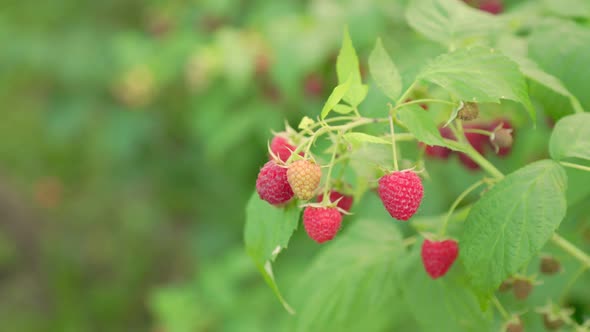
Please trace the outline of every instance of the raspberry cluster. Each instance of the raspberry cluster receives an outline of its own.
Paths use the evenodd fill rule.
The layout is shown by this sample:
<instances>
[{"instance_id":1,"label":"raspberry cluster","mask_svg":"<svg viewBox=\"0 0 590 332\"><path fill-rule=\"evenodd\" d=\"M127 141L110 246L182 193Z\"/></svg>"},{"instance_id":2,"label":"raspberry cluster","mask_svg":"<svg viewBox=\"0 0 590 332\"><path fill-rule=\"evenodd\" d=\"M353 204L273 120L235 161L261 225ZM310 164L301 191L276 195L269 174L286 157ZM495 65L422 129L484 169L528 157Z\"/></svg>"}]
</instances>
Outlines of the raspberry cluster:
<instances>
[{"instance_id":1,"label":"raspberry cluster","mask_svg":"<svg viewBox=\"0 0 590 332\"><path fill-rule=\"evenodd\" d=\"M299 136L291 135L292 129L288 128L286 132L277 134L269 145L270 160L261 168L256 183L256 188L260 198L280 208L293 199L303 203L303 226L309 238L320 244L327 242L335 238L341 228L344 215L350 212L354 198L349 194L350 190L338 178L331 182L332 161L328 166L329 170L322 187L322 168L308 152L313 141L303 141L297 146L289 139L300 140ZM418 212L424 196L424 188L419 174L412 169L398 170L397 160L394 164L395 171L386 171L378 180L376 191L385 209L392 218L401 221L408 221ZM483 155L491 150L501 156L508 155L512 145L512 124L507 120L501 119L485 122L478 120L479 107L476 103L464 102L457 114L458 119L470 122L462 126L466 141L479 153ZM451 269L459 254L458 242L441 234L435 238L428 236L421 245L421 259L426 272L433 280L442 277ZM469 170L479 169L479 165L466 154L438 146L428 146L420 143L427 157L445 160L456 153L462 164ZM442 137L449 140L457 140L455 133L459 133L460 127L456 132L449 127L442 127L438 129ZM541 269L548 274L559 272L559 267L555 262L545 259ZM517 282L510 285L519 290L517 297L523 297L527 290L523 283L516 288ZM333 150L332 162L340 151L337 145ZM396 161L395 144L392 153ZM307 149L305 153L301 152L305 146Z\"/></svg>"}]
</instances>

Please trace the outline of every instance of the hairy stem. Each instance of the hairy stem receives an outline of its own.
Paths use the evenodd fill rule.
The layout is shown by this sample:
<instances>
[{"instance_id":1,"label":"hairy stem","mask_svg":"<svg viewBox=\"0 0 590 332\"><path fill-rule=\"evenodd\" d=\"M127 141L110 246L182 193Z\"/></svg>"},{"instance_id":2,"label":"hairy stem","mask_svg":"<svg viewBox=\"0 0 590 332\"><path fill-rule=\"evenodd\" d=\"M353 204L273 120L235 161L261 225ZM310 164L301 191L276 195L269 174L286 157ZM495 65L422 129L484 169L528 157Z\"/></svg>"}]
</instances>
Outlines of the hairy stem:
<instances>
[{"instance_id":1,"label":"hairy stem","mask_svg":"<svg viewBox=\"0 0 590 332\"><path fill-rule=\"evenodd\" d=\"M407 102L403 102L403 101L395 106L395 109L401 108L401 107L415 104L419 104L436 103L450 105L455 106L455 103L446 100L438 99L418 99L416 100L412 100Z\"/></svg>"},{"instance_id":2,"label":"hairy stem","mask_svg":"<svg viewBox=\"0 0 590 332\"><path fill-rule=\"evenodd\" d=\"M492 301L497 309L505 320L511 319L510 318L510 316L499 301L496 296L492 296Z\"/></svg>"},{"instance_id":3,"label":"hairy stem","mask_svg":"<svg viewBox=\"0 0 590 332\"><path fill-rule=\"evenodd\" d=\"M301 144L295 149L290 157L287 161L288 163L300 152L305 148L305 156L307 156L313 144L317 138L326 133L333 131L339 131L344 132L356 127L369 124L376 123L380 123L388 121L386 118L358 118L354 117L355 120L349 123L341 125L335 126L325 126L320 128L311 135L309 139L305 142ZM344 116L339 120L345 120Z\"/></svg>"},{"instance_id":4,"label":"hairy stem","mask_svg":"<svg viewBox=\"0 0 590 332\"><path fill-rule=\"evenodd\" d=\"M335 163L335 159L338 149L338 145L340 141L341 135L341 133L339 133L334 144L334 150L332 153L331 160L329 166L325 184L323 194L323 201L329 200L328 191L329 193L330 185L330 180L333 167Z\"/></svg>"},{"instance_id":5,"label":"hairy stem","mask_svg":"<svg viewBox=\"0 0 590 332\"><path fill-rule=\"evenodd\" d=\"M418 81L414 81L408 88L400 97L396 103L396 105L402 104L408 97L414 88L418 83Z\"/></svg>"},{"instance_id":6,"label":"hairy stem","mask_svg":"<svg viewBox=\"0 0 590 332\"><path fill-rule=\"evenodd\" d=\"M474 129L468 129L464 130L464 133L473 133L489 136L493 135L492 134L492 132L486 130L478 129L472 128Z\"/></svg>"},{"instance_id":7,"label":"hairy stem","mask_svg":"<svg viewBox=\"0 0 590 332\"><path fill-rule=\"evenodd\" d=\"M469 156L472 159L483 169L495 178L500 179L504 177L504 174L501 172L492 164L477 151L471 145L468 141L462 129L462 125L460 124L457 126L450 125L450 129L458 140L462 143L463 150L462 152Z\"/></svg>"},{"instance_id":8,"label":"hairy stem","mask_svg":"<svg viewBox=\"0 0 590 332\"><path fill-rule=\"evenodd\" d=\"M439 233L441 236L445 235L449 221L455 210L462 200L470 193L485 182L483 179L481 180L476 182L469 187L458 196L451 206L447 214L446 215Z\"/></svg>"},{"instance_id":9,"label":"hairy stem","mask_svg":"<svg viewBox=\"0 0 590 332\"><path fill-rule=\"evenodd\" d=\"M389 121L391 134L392 154L393 158L394 170L397 171L399 170L397 158L396 144L393 120L393 115L389 114Z\"/></svg>"}]
</instances>

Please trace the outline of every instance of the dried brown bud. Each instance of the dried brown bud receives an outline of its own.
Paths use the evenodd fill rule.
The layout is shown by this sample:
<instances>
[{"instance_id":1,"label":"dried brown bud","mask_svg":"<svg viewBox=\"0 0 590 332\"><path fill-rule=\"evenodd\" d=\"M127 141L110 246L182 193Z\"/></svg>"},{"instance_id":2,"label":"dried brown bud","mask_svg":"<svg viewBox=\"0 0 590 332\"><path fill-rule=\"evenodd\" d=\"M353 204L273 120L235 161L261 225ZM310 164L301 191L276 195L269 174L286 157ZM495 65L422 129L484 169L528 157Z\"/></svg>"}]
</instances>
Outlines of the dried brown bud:
<instances>
[{"instance_id":1,"label":"dried brown bud","mask_svg":"<svg viewBox=\"0 0 590 332\"><path fill-rule=\"evenodd\" d=\"M500 285L498 290L501 292L506 292L512 289L513 285L513 280L514 279L510 278L502 282L502 284Z\"/></svg>"},{"instance_id":2,"label":"dried brown bud","mask_svg":"<svg viewBox=\"0 0 590 332\"><path fill-rule=\"evenodd\" d=\"M508 332L523 332L524 330L524 326L522 322L519 317L516 316L507 323L505 331Z\"/></svg>"},{"instance_id":3,"label":"dried brown bud","mask_svg":"<svg viewBox=\"0 0 590 332\"><path fill-rule=\"evenodd\" d=\"M561 318L557 317L553 317L548 313L544 313L543 316L543 322L546 329L551 330L556 330L563 326L564 322Z\"/></svg>"},{"instance_id":4,"label":"dried brown bud","mask_svg":"<svg viewBox=\"0 0 590 332\"><path fill-rule=\"evenodd\" d=\"M553 257L549 256L544 256L541 258L540 269L541 273L545 274L546 275L552 275L560 271L561 269L561 265L559 261Z\"/></svg>"},{"instance_id":5,"label":"dried brown bud","mask_svg":"<svg viewBox=\"0 0 590 332\"><path fill-rule=\"evenodd\" d=\"M459 110L457 114L457 118L458 118L465 121L470 121L478 118L479 114L479 109L478 104L471 102L466 102L462 105L464 106Z\"/></svg>"},{"instance_id":6,"label":"dried brown bud","mask_svg":"<svg viewBox=\"0 0 590 332\"><path fill-rule=\"evenodd\" d=\"M519 300L523 300L527 298L532 290L533 289L533 285L531 281L527 279L522 279L518 278L520 279L515 279L513 285L513 293L515 297Z\"/></svg>"}]
</instances>

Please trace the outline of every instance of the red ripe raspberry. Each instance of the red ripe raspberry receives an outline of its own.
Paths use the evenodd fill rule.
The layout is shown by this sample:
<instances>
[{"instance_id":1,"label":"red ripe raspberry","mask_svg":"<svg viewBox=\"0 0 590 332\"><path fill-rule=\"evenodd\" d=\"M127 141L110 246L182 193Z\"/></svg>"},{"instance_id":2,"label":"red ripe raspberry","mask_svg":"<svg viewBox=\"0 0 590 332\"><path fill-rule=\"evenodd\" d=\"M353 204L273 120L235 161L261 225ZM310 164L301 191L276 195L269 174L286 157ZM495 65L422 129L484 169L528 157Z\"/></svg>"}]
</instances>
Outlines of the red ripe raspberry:
<instances>
[{"instance_id":1,"label":"red ripe raspberry","mask_svg":"<svg viewBox=\"0 0 590 332\"><path fill-rule=\"evenodd\" d=\"M319 97L322 95L324 83L320 75L315 74L311 74L305 79L304 86L305 93L307 96L314 97Z\"/></svg>"},{"instance_id":2,"label":"red ripe raspberry","mask_svg":"<svg viewBox=\"0 0 590 332\"><path fill-rule=\"evenodd\" d=\"M423 186L419 177L410 169L405 171L398 171L385 175L379 179L378 193L386 209L393 218L406 221L412 217L420 206L423 195Z\"/></svg>"},{"instance_id":3,"label":"red ripe raspberry","mask_svg":"<svg viewBox=\"0 0 590 332\"><path fill-rule=\"evenodd\" d=\"M514 137L514 130L512 124L506 119L498 119L491 122L486 130L493 131L501 124L503 129L510 129L512 130L511 135L512 133L512 137ZM500 156L504 156L508 155L511 151L511 147L500 147L498 153L496 153Z\"/></svg>"},{"instance_id":4,"label":"red ripe raspberry","mask_svg":"<svg viewBox=\"0 0 590 332\"><path fill-rule=\"evenodd\" d=\"M433 146L425 145L425 154L430 157L434 159L448 159L452 152L453 151L445 147L437 146ZM454 139L454 136L450 128L446 127L442 127L438 129L440 133L443 138ZM424 145L423 142L419 144Z\"/></svg>"},{"instance_id":5,"label":"red ripe raspberry","mask_svg":"<svg viewBox=\"0 0 590 332\"><path fill-rule=\"evenodd\" d=\"M438 242L425 239L422 245L421 253L423 264L427 273L432 279L436 279L445 275L457 258L459 250L457 242L453 240L446 240Z\"/></svg>"},{"instance_id":6,"label":"red ripe raspberry","mask_svg":"<svg viewBox=\"0 0 590 332\"><path fill-rule=\"evenodd\" d=\"M350 209L352 205L353 201L353 197L351 196L345 195L340 193L336 191L331 191L329 196L330 200L330 202L334 202L340 199L340 200L336 206L348 212ZM320 202L323 200L323 194L319 194L317 201Z\"/></svg>"},{"instance_id":7,"label":"red ripe raspberry","mask_svg":"<svg viewBox=\"0 0 590 332\"><path fill-rule=\"evenodd\" d=\"M280 136L275 136L271 142L270 147L272 153L276 155L281 161L286 162L291 155L293 151L295 151L296 147L290 144L288 140L284 137ZM298 155L303 156L302 151Z\"/></svg>"},{"instance_id":8,"label":"red ripe raspberry","mask_svg":"<svg viewBox=\"0 0 590 332\"><path fill-rule=\"evenodd\" d=\"M292 198L294 194L287 180L287 169L278 165L275 161L269 161L263 166L258 175L256 183L256 188L260 198L275 206L279 206L287 202Z\"/></svg>"},{"instance_id":9,"label":"red ripe raspberry","mask_svg":"<svg viewBox=\"0 0 590 332\"><path fill-rule=\"evenodd\" d=\"M468 141L477 152L484 154L485 150L485 146L489 140L488 136L476 133L466 133L465 135ZM478 164L465 154L463 153L459 153L459 158L462 164L467 168L471 170L477 170L480 168ZM481 125L465 125L464 128L465 130L472 129L479 129L488 130L490 127L479 124Z\"/></svg>"},{"instance_id":10,"label":"red ripe raspberry","mask_svg":"<svg viewBox=\"0 0 590 332\"><path fill-rule=\"evenodd\" d=\"M304 227L309 237L318 243L322 243L333 239L341 227L342 216L336 207L329 208L325 207L315 207L309 206L304 209L303 218Z\"/></svg>"},{"instance_id":11,"label":"red ripe raspberry","mask_svg":"<svg viewBox=\"0 0 590 332\"><path fill-rule=\"evenodd\" d=\"M479 5L479 9L494 15L497 15L503 12L504 8L501 0L487 0Z\"/></svg>"}]
</instances>

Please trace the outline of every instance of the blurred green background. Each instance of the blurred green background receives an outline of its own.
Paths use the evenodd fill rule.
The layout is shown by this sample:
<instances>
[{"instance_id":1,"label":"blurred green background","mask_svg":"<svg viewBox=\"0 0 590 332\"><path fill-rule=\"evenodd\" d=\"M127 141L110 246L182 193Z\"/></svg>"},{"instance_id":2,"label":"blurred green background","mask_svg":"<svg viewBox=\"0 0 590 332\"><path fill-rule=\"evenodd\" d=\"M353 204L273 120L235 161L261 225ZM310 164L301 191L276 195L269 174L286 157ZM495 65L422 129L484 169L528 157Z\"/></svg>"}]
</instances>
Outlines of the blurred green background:
<instances>
[{"instance_id":1,"label":"blurred green background","mask_svg":"<svg viewBox=\"0 0 590 332\"><path fill-rule=\"evenodd\" d=\"M344 25L348 25L363 64L377 37L384 37L405 78L412 78L422 63L445 50L421 38L406 25L402 12L406 1L316 0L303 1L229 0L189 1L93 1L55 0L32 3L3 0L0 11L0 96L2 115L0 122L0 320L3 331L144 331L163 332L218 331L278 331L274 324L289 319L243 250L242 237L245 203L252 192L257 171L267 158L266 145L272 130L282 130L286 118L294 126L303 115L316 116L336 81L334 66ZM293 237L297 252L287 251L278 266L285 289L317 248L299 232ZM425 211L442 211L471 178L451 188ZM367 115L384 105L383 98L371 95L366 104ZM531 139L543 150L548 129L543 127ZM514 166L528 157L519 154ZM520 2L506 1L507 9Z\"/></svg>"}]
</instances>

